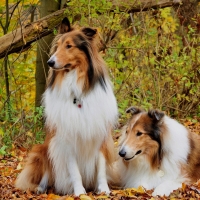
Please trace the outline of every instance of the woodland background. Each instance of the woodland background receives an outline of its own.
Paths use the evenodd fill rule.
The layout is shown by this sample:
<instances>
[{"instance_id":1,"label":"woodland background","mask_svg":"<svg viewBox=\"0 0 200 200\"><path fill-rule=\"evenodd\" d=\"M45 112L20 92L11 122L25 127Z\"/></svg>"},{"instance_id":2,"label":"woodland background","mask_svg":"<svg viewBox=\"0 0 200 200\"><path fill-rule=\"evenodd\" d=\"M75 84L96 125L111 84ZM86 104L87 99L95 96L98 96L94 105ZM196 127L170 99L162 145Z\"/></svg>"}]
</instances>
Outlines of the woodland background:
<instances>
[{"instance_id":1,"label":"woodland background","mask_svg":"<svg viewBox=\"0 0 200 200\"><path fill-rule=\"evenodd\" d=\"M0 100L0 156L2 160L7 156L16 156L15 148L28 149L35 143L42 143L45 135L43 128L43 108L40 103L42 94L44 92L48 70L46 62L49 57L49 50L53 37L58 32L56 28L64 16L68 17L74 26L85 26L96 27L100 33L101 43L101 53L107 64L117 100L120 114L120 124L124 124L127 118L125 111L130 105L136 105L145 108L158 108L175 118L191 125L198 125L200 115L200 33L200 0L162 0L158 1L148 0L42 0L0 0ZM42 18L50 14L46 21ZM13 48L15 41L17 44ZM25 32L30 29L30 32Z\"/></svg>"},{"instance_id":2,"label":"woodland background","mask_svg":"<svg viewBox=\"0 0 200 200\"><path fill-rule=\"evenodd\" d=\"M124 113L126 108L132 105L140 106L146 109L151 108L161 109L171 116L180 119L189 117L195 120L193 116L200 116L200 107L199 102L200 94L200 3L196 0L184 0L181 4L180 1L165 0L155 1L150 0L130 1L105 0L99 1L93 0L10 0L0 1L0 7L0 48L0 151L3 155L12 145L29 146L34 143L41 143L44 137L41 101L41 96L44 91L48 69L46 62L49 57L49 49L53 38L56 33L56 28L64 16L68 17L74 25L96 27L100 34L102 46L101 52L108 66L118 103L121 123L127 119ZM40 24L34 22L64 7L60 15L54 15L49 23L55 26ZM11 51L12 44L18 35L19 39L17 50ZM22 32L28 27L33 27L31 33ZM39 29L44 29L42 35ZM18 28L19 32L14 32ZM6 44L8 48L3 48ZM29 40L30 35L33 39Z\"/></svg>"}]
</instances>

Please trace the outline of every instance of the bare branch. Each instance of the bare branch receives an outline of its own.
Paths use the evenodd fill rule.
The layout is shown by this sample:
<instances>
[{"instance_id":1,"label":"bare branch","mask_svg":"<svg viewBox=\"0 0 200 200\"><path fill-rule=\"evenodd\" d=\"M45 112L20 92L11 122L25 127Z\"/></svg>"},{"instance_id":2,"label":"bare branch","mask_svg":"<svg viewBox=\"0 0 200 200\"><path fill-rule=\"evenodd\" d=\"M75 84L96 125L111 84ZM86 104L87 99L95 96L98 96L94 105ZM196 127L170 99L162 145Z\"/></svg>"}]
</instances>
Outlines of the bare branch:
<instances>
[{"instance_id":1,"label":"bare branch","mask_svg":"<svg viewBox=\"0 0 200 200\"><path fill-rule=\"evenodd\" d=\"M121 1L117 0L109 0L112 2L113 6L113 10L117 7L118 7L120 11L126 11L127 13L127 7L128 9L128 13L132 13L136 12L145 11L151 8L157 9L158 8L170 7L173 6L178 5L183 1L181 0L133 0L135 1L125 0Z\"/></svg>"},{"instance_id":2,"label":"bare branch","mask_svg":"<svg viewBox=\"0 0 200 200\"><path fill-rule=\"evenodd\" d=\"M15 10L20 2L21 2L21 0L19 1L15 4L13 9L10 15L10 17L8 23L8 28L10 24L10 22L11 20Z\"/></svg>"}]
</instances>

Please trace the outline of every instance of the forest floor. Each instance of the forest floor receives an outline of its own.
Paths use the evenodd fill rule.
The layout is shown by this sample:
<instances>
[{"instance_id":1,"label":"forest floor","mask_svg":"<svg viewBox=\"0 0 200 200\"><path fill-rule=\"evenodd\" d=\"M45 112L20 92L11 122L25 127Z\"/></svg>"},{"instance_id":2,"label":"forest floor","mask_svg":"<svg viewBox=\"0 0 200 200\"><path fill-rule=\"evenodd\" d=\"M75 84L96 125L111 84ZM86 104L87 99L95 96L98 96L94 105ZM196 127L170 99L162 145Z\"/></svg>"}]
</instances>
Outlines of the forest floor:
<instances>
[{"instance_id":1,"label":"forest floor","mask_svg":"<svg viewBox=\"0 0 200 200\"><path fill-rule=\"evenodd\" d=\"M135 199L148 200L146 199L155 200L166 200L187 199L189 200L200 199L200 180L192 185L188 186L188 185L183 184L181 188L175 191L168 197L152 197L152 191L146 190L142 187L123 190L116 189L116 188L112 190L110 195L100 194L88 193L79 197L71 196L61 196L54 194L52 189L49 189L46 194L37 195L29 191L21 191L14 187L14 183L17 176L22 169L24 165L24 161L27 155L28 150L22 147L15 148L15 146L9 156L0 156L0 200L6 199L28 200L26 199L37 200L41 200L45 199L50 200L73 200L73 199L77 200L81 199L82 200L94 200L98 199L105 200L109 199L114 200L120 199L123 200ZM200 119L191 120L184 120L182 123L187 127L194 133L200 134Z\"/></svg>"}]
</instances>

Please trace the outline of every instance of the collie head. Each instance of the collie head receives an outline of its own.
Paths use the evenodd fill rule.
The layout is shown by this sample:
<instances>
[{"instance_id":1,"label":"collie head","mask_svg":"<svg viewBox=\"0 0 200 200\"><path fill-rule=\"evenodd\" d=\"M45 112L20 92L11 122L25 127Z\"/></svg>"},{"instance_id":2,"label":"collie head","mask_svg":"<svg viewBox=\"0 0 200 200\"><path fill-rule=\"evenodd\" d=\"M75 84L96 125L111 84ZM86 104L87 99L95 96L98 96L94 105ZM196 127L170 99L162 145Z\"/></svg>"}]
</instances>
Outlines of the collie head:
<instances>
[{"instance_id":1,"label":"collie head","mask_svg":"<svg viewBox=\"0 0 200 200\"><path fill-rule=\"evenodd\" d=\"M76 71L77 83L79 85L83 92L89 91L97 82L100 83L104 90L106 88L105 77L107 74L105 64L98 52L99 48L98 46L99 38L97 34L97 30L90 28L83 28L79 29L71 27L69 20L66 18L64 18L61 24L59 30L59 34L55 38L52 44L52 47L50 51L51 56L47 63L50 67L50 70L48 80L48 87L52 88L56 85L61 83L66 74L72 71Z\"/></svg>"},{"instance_id":2,"label":"collie head","mask_svg":"<svg viewBox=\"0 0 200 200\"><path fill-rule=\"evenodd\" d=\"M124 127L122 133L119 144L120 145L119 154L123 159L124 161L135 162L138 158L145 157L150 165L151 168L154 169L158 167L162 158L161 133L165 130L165 126L163 122L164 114L163 112L156 110L151 110L147 112L135 107L131 107L125 112L133 114L128 123Z\"/></svg>"}]
</instances>

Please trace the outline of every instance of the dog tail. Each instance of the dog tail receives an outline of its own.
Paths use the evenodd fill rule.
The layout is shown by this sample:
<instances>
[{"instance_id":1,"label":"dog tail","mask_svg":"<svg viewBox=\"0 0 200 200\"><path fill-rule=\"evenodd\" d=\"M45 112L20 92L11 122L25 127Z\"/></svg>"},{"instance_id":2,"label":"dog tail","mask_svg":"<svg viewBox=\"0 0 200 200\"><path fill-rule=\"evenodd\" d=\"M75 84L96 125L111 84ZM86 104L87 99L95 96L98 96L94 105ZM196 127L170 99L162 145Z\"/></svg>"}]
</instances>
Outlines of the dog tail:
<instances>
[{"instance_id":1,"label":"dog tail","mask_svg":"<svg viewBox=\"0 0 200 200\"><path fill-rule=\"evenodd\" d=\"M43 144L37 144L39 145L35 145L29 154L26 162L25 167L19 175L16 180L15 185L18 188L22 190L26 190L29 189L32 191L36 191L44 175L48 168L47 166L48 162L47 155L47 150L48 146Z\"/></svg>"}]
</instances>

